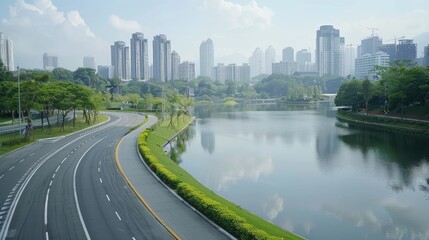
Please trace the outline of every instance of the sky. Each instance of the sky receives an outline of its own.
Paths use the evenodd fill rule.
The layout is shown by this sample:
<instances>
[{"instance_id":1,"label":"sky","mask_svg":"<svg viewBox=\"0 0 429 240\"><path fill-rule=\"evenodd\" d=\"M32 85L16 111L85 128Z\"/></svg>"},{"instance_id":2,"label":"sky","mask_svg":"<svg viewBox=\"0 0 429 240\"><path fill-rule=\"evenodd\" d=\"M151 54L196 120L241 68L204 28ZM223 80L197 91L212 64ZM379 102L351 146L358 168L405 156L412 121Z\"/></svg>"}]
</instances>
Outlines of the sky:
<instances>
[{"instance_id":1,"label":"sky","mask_svg":"<svg viewBox=\"0 0 429 240\"><path fill-rule=\"evenodd\" d=\"M359 44L360 40L372 34L371 28L377 28L376 34L383 38L383 42L393 42L396 37L412 38L429 31L429 0L362 0L358 1L346 0L219 0L99 0L0 0L0 31L7 37L13 40L15 64L23 68L42 68L42 56L45 52L59 56L59 66L73 70L83 65L83 56L94 56L97 65L110 65L110 46L115 41L125 41L128 46L132 32L142 32L149 41L149 62L152 62L152 40L155 35L165 34L171 42L172 49L179 53L182 61L187 60L197 62L199 57L199 46L203 40L210 38L214 41L215 61L246 61L257 46L264 50L271 45L276 49L277 60L281 58L281 50L289 45L297 51L301 49L309 49L314 53L316 32L321 25L331 25L340 30L340 35L345 38L346 44Z\"/></svg>"}]
</instances>

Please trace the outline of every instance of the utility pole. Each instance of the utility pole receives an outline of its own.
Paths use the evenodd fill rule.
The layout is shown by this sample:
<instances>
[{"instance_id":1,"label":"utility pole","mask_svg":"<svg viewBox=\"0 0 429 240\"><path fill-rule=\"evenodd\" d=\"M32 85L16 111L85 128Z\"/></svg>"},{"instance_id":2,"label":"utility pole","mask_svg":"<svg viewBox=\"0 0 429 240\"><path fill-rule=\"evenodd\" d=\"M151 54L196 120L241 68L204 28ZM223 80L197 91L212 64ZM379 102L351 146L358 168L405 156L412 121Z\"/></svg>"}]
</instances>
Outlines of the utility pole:
<instances>
[{"instance_id":1,"label":"utility pole","mask_svg":"<svg viewBox=\"0 0 429 240\"><path fill-rule=\"evenodd\" d=\"M22 129L21 112L21 107L20 90L20 71L19 66L17 66L18 78L18 105L19 121L19 134L21 138L22 136Z\"/></svg>"}]
</instances>

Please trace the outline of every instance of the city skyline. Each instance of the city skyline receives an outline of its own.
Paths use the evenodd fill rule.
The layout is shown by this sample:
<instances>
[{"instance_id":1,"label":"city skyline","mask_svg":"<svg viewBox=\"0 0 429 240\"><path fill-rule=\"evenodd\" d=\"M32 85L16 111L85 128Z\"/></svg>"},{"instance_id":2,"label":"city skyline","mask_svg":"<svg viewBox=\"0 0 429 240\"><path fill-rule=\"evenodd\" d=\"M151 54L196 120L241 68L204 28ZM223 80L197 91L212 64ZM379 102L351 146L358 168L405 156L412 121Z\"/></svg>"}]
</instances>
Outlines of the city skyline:
<instances>
[{"instance_id":1,"label":"city skyline","mask_svg":"<svg viewBox=\"0 0 429 240\"><path fill-rule=\"evenodd\" d=\"M385 1L353 3L333 0L327 2L309 1L301 3L289 1L246 1L209 0L203 1L189 0L178 3L165 3L157 1L149 1L144 4L145 14L141 14L142 4L135 1L128 1L119 3L103 2L96 0L88 4L81 1L63 2L44 0L28 1L4 0L1 4L0 13L1 17L0 26L2 31L14 41L15 63L27 68L41 68L41 63L31 60L45 52L55 52L62 60L61 66L71 69L81 66L82 57L89 55L94 56L99 65L108 65L110 57L108 49L111 43L118 40L127 41L133 32L142 32L149 39L158 34L166 34L174 43L174 49L181 54L181 58L196 62L199 57L198 47L202 40L210 38L215 42L215 54L217 58L230 59L247 59L257 46L264 50L270 45L279 51L288 45L296 49L309 49L312 54L315 50L314 32L322 25L328 24L336 27L347 40L346 44L355 44L372 33L368 26L380 29L376 32L385 41L405 35L408 39L429 31L429 23L421 19L429 19L429 2L421 0L401 1L390 2ZM418 54L420 57L424 45L419 44Z\"/></svg>"}]
</instances>

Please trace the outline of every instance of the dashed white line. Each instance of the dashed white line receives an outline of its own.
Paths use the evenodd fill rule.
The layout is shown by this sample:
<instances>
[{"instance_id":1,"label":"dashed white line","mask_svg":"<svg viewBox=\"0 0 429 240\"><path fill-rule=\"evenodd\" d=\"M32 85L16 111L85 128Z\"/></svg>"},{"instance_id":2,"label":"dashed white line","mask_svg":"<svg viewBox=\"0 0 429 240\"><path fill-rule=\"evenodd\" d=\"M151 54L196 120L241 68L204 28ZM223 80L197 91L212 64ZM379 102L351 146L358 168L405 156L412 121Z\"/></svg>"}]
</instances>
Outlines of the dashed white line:
<instances>
[{"instance_id":1,"label":"dashed white line","mask_svg":"<svg viewBox=\"0 0 429 240\"><path fill-rule=\"evenodd\" d=\"M67 158L66 156L61 162L62 165L63 163Z\"/></svg>"},{"instance_id":2,"label":"dashed white line","mask_svg":"<svg viewBox=\"0 0 429 240\"><path fill-rule=\"evenodd\" d=\"M58 165L57 169L56 167L55 173L58 172L59 169L61 165Z\"/></svg>"},{"instance_id":3,"label":"dashed white line","mask_svg":"<svg viewBox=\"0 0 429 240\"><path fill-rule=\"evenodd\" d=\"M100 177L99 179L100 183L102 183L102 179Z\"/></svg>"},{"instance_id":4,"label":"dashed white line","mask_svg":"<svg viewBox=\"0 0 429 240\"><path fill-rule=\"evenodd\" d=\"M30 156L31 156L35 154L34 152L29 155Z\"/></svg>"},{"instance_id":5,"label":"dashed white line","mask_svg":"<svg viewBox=\"0 0 429 240\"><path fill-rule=\"evenodd\" d=\"M26 159L22 159L18 162L20 163L24 161Z\"/></svg>"},{"instance_id":6,"label":"dashed white line","mask_svg":"<svg viewBox=\"0 0 429 240\"><path fill-rule=\"evenodd\" d=\"M47 231L46 232L45 234L46 240L49 240L49 235Z\"/></svg>"},{"instance_id":7,"label":"dashed white line","mask_svg":"<svg viewBox=\"0 0 429 240\"><path fill-rule=\"evenodd\" d=\"M55 178L56 174L54 173L52 177L52 179Z\"/></svg>"},{"instance_id":8,"label":"dashed white line","mask_svg":"<svg viewBox=\"0 0 429 240\"><path fill-rule=\"evenodd\" d=\"M44 223L46 226L48 222L47 217L48 219L48 204L50 189L48 188L46 195L45 204L44 219Z\"/></svg>"},{"instance_id":9,"label":"dashed white line","mask_svg":"<svg viewBox=\"0 0 429 240\"><path fill-rule=\"evenodd\" d=\"M100 168L98 168L98 172L100 172Z\"/></svg>"},{"instance_id":10,"label":"dashed white line","mask_svg":"<svg viewBox=\"0 0 429 240\"><path fill-rule=\"evenodd\" d=\"M49 184L49 186L51 186L53 182L52 179Z\"/></svg>"},{"instance_id":11,"label":"dashed white line","mask_svg":"<svg viewBox=\"0 0 429 240\"><path fill-rule=\"evenodd\" d=\"M2 175L1 174L0 179L4 177L4 175Z\"/></svg>"},{"instance_id":12,"label":"dashed white line","mask_svg":"<svg viewBox=\"0 0 429 240\"><path fill-rule=\"evenodd\" d=\"M116 210L115 213L120 221L122 220L118 213L117 212Z\"/></svg>"},{"instance_id":13,"label":"dashed white line","mask_svg":"<svg viewBox=\"0 0 429 240\"><path fill-rule=\"evenodd\" d=\"M10 171L15 168L15 166L11 166L13 167L9 168L9 172Z\"/></svg>"},{"instance_id":14,"label":"dashed white line","mask_svg":"<svg viewBox=\"0 0 429 240\"><path fill-rule=\"evenodd\" d=\"M132 237L132 240L136 240L136 238L134 237Z\"/></svg>"},{"instance_id":15,"label":"dashed white line","mask_svg":"<svg viewBox=\"0 0 429 240\"><path fill-rule=\"evenodd\" d=\"M106 193L106 197L109 202L110 202L110 199L108 195Z\"/></svg>"}]
</instances>

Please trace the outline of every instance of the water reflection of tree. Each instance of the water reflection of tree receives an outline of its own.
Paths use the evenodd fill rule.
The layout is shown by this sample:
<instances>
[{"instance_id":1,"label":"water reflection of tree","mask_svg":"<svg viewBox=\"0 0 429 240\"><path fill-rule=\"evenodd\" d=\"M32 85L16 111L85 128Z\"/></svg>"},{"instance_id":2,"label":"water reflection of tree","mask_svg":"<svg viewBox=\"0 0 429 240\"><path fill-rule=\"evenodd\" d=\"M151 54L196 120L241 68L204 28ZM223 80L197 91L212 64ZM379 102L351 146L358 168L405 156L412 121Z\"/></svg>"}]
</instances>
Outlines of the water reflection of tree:
<instances>
[{"instance_id":1,"label":"water reflection of tree","mask_svg":"<svg viewBox=\"0 0 429 240\"><path fill-rule=\"evenodd\" d=\"M396 167L392 164L396 164L401 176L401 185L392 185L392 190L397 192L402 190L402 185L414 190L413 181L413 175L415 170L420 169L423 164L428 162L429 157L428 138L424 137L405 134L400 134L372 131L361 131L346 135L338 136L341 141L342 141L353 149L360 150L365 157L369 151L376 153L378 158L383 161L383 164L379 164L385 169L389 176L393 175ZM424 187L419 189L423 191Z\"/></svg>"},{"instance_id":2,"label":"water reflection of tree","mask_svg":"<svg viewBox=\"0 0 429 240\"><path fill-rule=\"evenodd\" d=\"M172 143L172 147L170 148L169 155L170 159L171 159L179 165L182 161L181 156L185 151L186 153L186 148L187 142L195 138L196 133L195 128L191 126L179 135L176 138Z\"/></svg>"}]
</instances>

